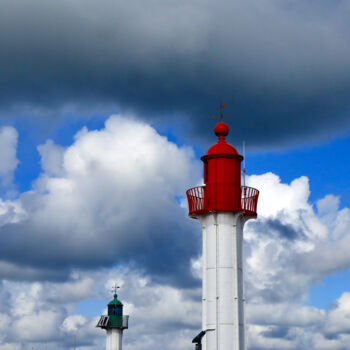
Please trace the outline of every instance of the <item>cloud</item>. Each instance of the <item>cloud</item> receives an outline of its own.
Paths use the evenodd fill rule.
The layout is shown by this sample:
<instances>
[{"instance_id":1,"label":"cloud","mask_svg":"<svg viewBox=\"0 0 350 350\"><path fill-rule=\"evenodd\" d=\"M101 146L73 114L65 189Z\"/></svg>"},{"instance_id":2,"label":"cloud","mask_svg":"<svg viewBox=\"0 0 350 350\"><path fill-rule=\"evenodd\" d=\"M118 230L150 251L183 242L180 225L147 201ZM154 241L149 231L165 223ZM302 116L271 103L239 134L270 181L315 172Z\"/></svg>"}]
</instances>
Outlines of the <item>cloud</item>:
<instances>
[{"instance_id":1,"label":"cloud","mask_svg":"<svg viewBox=\"0 0 350 350\"><path fill-rule=\"evenodd\" d=\"M78 331L80 336L76 339L83 345L87 343L90 345L95 343L96 331L91 323L85 316L77 314L72 315L68 314L76 310L72 306L72 297L66 294L55 300L51 299L52 293L58 294L62 288L67 289L71 283L76 283L77 277L72 275L68 281L60 284L48 282L23 282L3 281L1 287L1 305L0 318L1 322L0 331L0 346L4 349L23 349L24 344L41 347L46 343L53 349L58 349L68 347L73 345L73 337ZM88 276L80 275L78 284L84 283ZM85 286L85 293L89 292L89 286ZM72 291L72 295L76 294ZM85 298L81 295L81 299Z\"/></svg>"},{"instance_id":2,"label":"cloud","mask_svg":"<svg viewBox=\"0 0 350 350\"><path fill-rule=\"evenodd\" d=\"M248 333L249 347L255 350L276 348L283 349L346 349L348 345L348 326L346 321L348 310L348 293L344 292L329 310L325 310L310 306L305 306L310 287L330 274L349 268L350 260L345 252L349 246L348 238L350 229L350 212L348 208L339 209L339 198L329 195L321 199L313 207L308 198L310 193L307 177L296 179L289 184L284 184L276 174L267 173L263 175L248 177L247 183L260 189L258 220L249 222L245 229L246 279Z\"/></svg>"},{"instance_id":3,"label":"cloud","mask_svg":"<svg viewBox=\"0 0 350 350\"><path fill-rule=\"evenodd\" d=\"M286 300L297 300L303 298L312 284L317 282L329 274L344 270L350 266L350 259L346 252L349 245L348 239L348 233L350 229L350 212L348 208L338 210L339 201L333 196L328 196L317 203L318 213L308 200L310 192L307 177L296 179L289 184L283 184L275 174L268 173L260 176L252 176L247 179L248 184L260 189L259 206L259 216L257 221L253 221L248 224L245 231L246 243L245 247L247 260L246 267L248 277L247 282L247 293L257 302L272 302L280 302ZM330 214L334 220L329 220Z\"/></svg>"},{"instance_id":4,"label":"cloud","mask_svg":"<svg viewBox=\"0 0 350 350\"><path fill-rule=\"evenodd\" d=\"M105 345L105 331L95 328L100 314L105 314L106 309L96 311L94 317L78 313L73 300L70 296L53 301L51 295L58 294L60 290L73 283L81 284L81 282L92 277L95 282L95 287L85 286L85 295L79 300L89 300L91 294L94 299L98 298L105 306L112 297L108 292L110 285L116 281L122 286L119 292L119 297L124 305L124 314L130 315L129 329L125 330L123 340L125 347L135 350L144 349L174 349L178 346L188 350L192 348L191 340L200 329L201 319L201 293L200 288L195 289L172 287L162 284L155 283L135 270L125 269L106 269L93 272L82 271L72 274L69 281L63 283L41 282L8 282L2 285L2 291L7 293L7 299L0 297L3 303L10 304L11 318L4 313L0 314L1 323L0 334L3 344L15 346L21 341L42 346L45 341L54 349L74 346L75 341L78 347L85 346L94 350ZM247 308L249 348L256 350L269 349L276 347L283 349L301 349L320 348L329 350L346 349L348 337L348 329L346 325L348 293L344 293L335 304L335 307L327 311L290 302L256 305L248 303ZM17 324L27 324L31 332L19 332ZM50 328L40 327L41 317L48 318ZM51 290L52 294L47 296L47 292Z\"/></svg>"},{"instance_id":5,"label":"cloud","mask_svg":"<svg viewBox=\"0 0 350 350\"><path fill-rule=\"evenodd\" d=\"M17 267L23 266L37 279L40 275L37 270L49 271L50 278L59 279L73 267L93 268L118 264L135 264L156 277L168 279L170 283L190 284L195 282L190 272L190 259L199 253L200 244L196 237L200 230L190 219L186 219L186 211L177 204L176 196L183 196L187 187L200 180L200 167L189 147L179 147L159 134L150 126L138 121L115 116L107 120L105 129L90 131L84 128L76 135L74 143L65 149L49 141L38 147L42 160L43 171L31 190L22 194L19 199L7 205L0 237L0 248L2 260L3 276L7 276L6 267L14 273ZM24 270L18 269L22 279ZM180 253L182 261L177 260Z\"/></svg>"},{"instance_id":6,"label":"cloud","mask_svg":"<svg viewBox=\"0 0 350 350\"><path fill-rule=\"evenodd\" d=\"M347 39L349 35L346 14L349 6L346 1L325 1L312 3L300 0L292 2L252 0L248 2L223 0L214 4L210 1L179 1L175 2L155 0L147 3L137 0L125 2L68 0L43 2L36 0L16 1L4 0L0 17L3 34L0 38L0 44L5 54L0 64L2 92L1 97L2 115L53 116L116 111L132 111L163 126L171 119L178 132L198 141L208 136L209 115L213 114L218 103L223 99L229 104L228 114L235 114L235 127L232 132L236 138L245 138L253 146L261 145L278 146L295 141L303 142L340 131L349 126L349 106L348 99L350 80L348 65L350 53ZM182 127L184 119L187 127Z\"/></svg>"},{"instance_id":7,"label":"cloud","mask_svg":"<svg viewBox=\"0 0 350 350\"><path fill-rule=\"evenodd\" d=\"M38 146L38 150L40 154L41 158L41 166L46 175L51 176L60 176L64 174L64 167L63 169L64 162L64 158L65 148L61 146L56 144L52 140L48 140L43 144Z\"/></svg>"},{"instance_id":8,"label":"cloud","mask_svg":"<svg viewBox=\"0 0 350 350\"><path fill-rule=\"evenodd\" d=\"M350 334L350 292L344 292L331 309L330 309L324 328L326 335Z\"/></svg>"},{"instance_id":9,"label":"cloud","mask_svg":"<svg viewBox=\"0 0 350 350\"><path fill-rule=\"evenodd\" d=\"M93 317L77 312L76 301L76 294L71 287L77 284L82 292L78 301L88 300L92 297L106 305L113 296L108 291L111 284L117 281L122 286L119 297L124 305L124 314L130 315L129 329L124 332L124 341L127 347L133 349L151 349L157 347L172 349L180 345L185 349L192 345L190 341L194 335L200 323L200 289L179 288L153 282L150 278L146 277L135 270L125 269L103 269L96 271L74 271L66 282L2 282L0 299L2 307L7 306L7 310L0 310L0 346L10 346L15 347L22 343L43 347L45 342L55 349L69 348L75 344L79 347L85 346L95 350L104 346L105 338L105 331L95 327L100 315L106 313L106 308L96 312ZM84 282L91 279L95 280L94 286L90 285ZM68 292L59 293L63 290Z\"/></svg>"},{"instance_id":10,"label":"cloud","mask_svg":"<svg viewBox=\"0 0 350 350\"><path fill-rule=\"evenodd\" d=\"M19 162L16 155L17 147L18 133L13 127L5 126L0 128L0 147L1 151L0 156L0 175L1 181L3 186L9 186L12 184L14 172Z\"/></svg>"},{"instance_id":11,"label":"cloud","mask_svg":"<svg viewBox=\"0 0 350 350\"><path fill-rule=\"evenodd\" d=\"M61 328L63 331L72 332L77 332L78 328L78 327L82 327L86 325L87 321L86 317L85 317L81 315L72 315L65 318L65 319L62 324Z\"/></svg>"},{"instance_id":12,"label":"cloud","mask_svg":"<svg viewBox=\"0 0 350 350\"><path fill-rule=\"evenodd\" d=\"M269 326L290 327L306 327L318 325L322 325L324 320L325 311L313 307L290 303L286 302L287 303L262 304L258 305L256 304L247 304L247 314L248 322L253 324Z\"/></svg>"}]
</instances>

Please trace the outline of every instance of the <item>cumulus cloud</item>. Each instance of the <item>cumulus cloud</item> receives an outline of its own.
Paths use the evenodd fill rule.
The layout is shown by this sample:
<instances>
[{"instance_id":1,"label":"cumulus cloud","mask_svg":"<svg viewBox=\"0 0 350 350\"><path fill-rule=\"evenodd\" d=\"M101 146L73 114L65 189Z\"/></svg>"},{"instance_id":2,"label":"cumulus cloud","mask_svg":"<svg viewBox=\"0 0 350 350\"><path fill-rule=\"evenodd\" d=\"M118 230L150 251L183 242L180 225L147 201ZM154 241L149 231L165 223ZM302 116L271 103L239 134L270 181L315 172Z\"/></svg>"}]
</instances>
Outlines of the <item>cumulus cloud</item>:
<instances>
[{"instance_id":1,"label":"cumulus cloud","mask_svg":"<svg viewBox=\"0 0 350 350\"><path fill-rule=\"evenodd\" d=\"M67 317L66 317L63 322L61 326L61 328L63 331L70 332L77 332L78 328L78 327L82 327L86 325L87 321L86 317L85 317L81 315L71 315Z\"/></svg>"},{"instance_id":2,"label":"cumulus cloud","mask_svg":"<svg viewBox=\"0 0 350 350\"><path fill-rule=\"evenodd\" d=\"M63 169L65 148L61 146L56 144L52 140L48 140L43 144L38 146L38 150L40 154L41 158L41 166L43 171L49 176L60 176L64 173Z\"/></svg>"},{"instance_id":3,"label":"cumulus cloud","mask_svg":"<svg viewBox=\"0 0 350 350\"><path fill-rule=\"evenodd\" d=\"M350 257L344 253L349 245L348 241L349 223L349 209L338 210L338 202L335 197L328 196L318 202L318 213L308 200L309 192L308 178L304 177L292 181L290 185L281 183L279 177L274 174L268 173L260 176L252 176L248 179L248 183L261 190L259 209L259 219L248 224L246 228L246 250L248 282L250 284L247 290L255 298L262 298L266 301L280 301L301 298L311 285L330 273L340 271L350 265ZM325 215L332 215L335 220L326 220ZM328 208L327 212L320 210L327 203ZM326 257L335 256L332 259ZM256 293L259 289L262 293Z\"/></svg>"},{"instance_id":4,"label":"cumulus cloud","mask_svg":"<svg viewBox=\"0 0 350 350\"><path fill-rule=\"evenodd\" d=\"M23 214L21 218L11 217L9 208L0 235L2 264L3 269L12 265L23 266L37 270L51 269L53 278L61 279L61 272L75 266L89 268L119 264L135 264L156 276L170 279L174 283L195 283L189 271L190 259L199 252L200 243L195 236L199 231L191 220L184 218L187 212L177 204L176 196L182 196L193 180L200 179L199 162L195 160L192 150L187 147L179 147L158 134L152 127L143 123L116 116L107 120L104 129L89 132L85 127L75 137L74 143L65 149L49 141L38 147L42 157L43 172L35 183L32 190L22 194L18 200L8 205ZM180 253L182 261L177 260Z\"/></svg>"},{"instance_id":5,"label":"cumulus cloud","mask_svg":"<svg viewBox=\"0 0 350 350\"><path fill-rule=\"evenodd\" d=\"M99 339L98 334L96 338L95 324L85 316L77 314L71 314L75 309L72 305L72 298L74 299L76 295L74 291L67 293L56 299L52 299L52 293L59 294L60 291L69 289L71 284L76 282L77 276L72 275L68 281L59 284L50 282L24 282L2 281L1 288L1 304L0 317L1 323L0 330L1 348L8 349L24 349L27 343L33 346L43 347L46 342L50 348L59 349L70 347L73 343L73 337L79 332L77 339L82 345L86 344L90 345ZM81 274L78 283L83 283L88 277ZM90 287L86 286L85 293L89 293ZM80 300L84 300L84 296L82 294Z\"/></svg>"},{"instance_id":6,"label":"cumulus cloud","mask_svg":"<svg viewBox=\"0 0 350 350\"><path fill-rule=\"evenodd\" d=\"M237 129L232 132L238 137L243 136L252 145L279 144L297 139L305 143L306 137L314 138L321 134L328 134L349 125L349 106L348 99L350 80L348 65L350 53L348 42L349 31L346 14L350 8L347 1L321 1L313 2L301 0L291 2L266 0L236 1L171 1L154 0L146 4L141 0L120 1L104 0L99 2L78 0L46 1L31 0L19 1L3 0L0 18L3 34L0 38L0 44L6 54L0 64L2 92L1 97L2 114L53 115L100 111L133 110L153 120L171 117L177 120L187 118L187 128L177 130L199 138L205 137L210 122L207 117L212 113L220 100L224 98L230 107L230 112L242 116L235 120Z\"/></svg>"},{"instance_id":7,"label":"cumulus cloud","mask_svg":"<svg viewBox=\"0 0 350 350\"><path fill-rule=\"evenodd\" d=\"M259 215L258 220L249 222L245 228L246 279L248 334L250 349L269 349L273 348L286 349L346 349L348 340L346 319L347 315L348 293L344 293L329 311L303 305L307 299L310 287L328 275L350 267L350 257L344 253L349 245L348 238L350 230L348 208L339 209L339 198L329 195L319 200L314 207L309 201L309 186L307 177L296 179L289 184L284 184L277 175L268 173L260 176L250 176L247 180L249 185L259 188L260 192Z\"/></svg>"},{"instance_id":8,"label":"cumulus cloud","mask_svg":"<svg viewBox=\"0 0 350 350\"><path fill-rule=\"evenodd\" d=\"M328 335L349 334L350 332L350 292L344 292L334 305L329 312L324 328L325 333Z\"/></svg>"}]
</instances>

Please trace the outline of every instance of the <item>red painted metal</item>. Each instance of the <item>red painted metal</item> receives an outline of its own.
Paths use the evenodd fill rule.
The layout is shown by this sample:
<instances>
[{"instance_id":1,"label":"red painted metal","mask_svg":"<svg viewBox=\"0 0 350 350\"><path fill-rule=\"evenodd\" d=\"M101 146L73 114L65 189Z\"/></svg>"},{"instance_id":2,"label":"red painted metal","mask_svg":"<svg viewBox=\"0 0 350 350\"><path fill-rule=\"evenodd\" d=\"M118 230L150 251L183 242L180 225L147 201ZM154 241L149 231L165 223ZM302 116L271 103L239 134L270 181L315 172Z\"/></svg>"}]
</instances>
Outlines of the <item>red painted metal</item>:
<instances>
[{"instance_id":1,"label":"red painted metal","mask_svg":"<svg viewBox=\"0 0 350 350\"><path fill-rule=\"evenodd\" d=\"M254 188L245 186L242 186L242 195L241 202L242 210L244 210L245 215L250 216L257 216L257 206L259 194L258 190Z\"/></svg>"},{"instance_id":2,"label":"red painted metal","mask_svg":"<svg viewBox=\"0 0 350 350\"><path fill-rule=\"evenodd\" d=\"M218 138L218 142L209 148L205 156L201 158L204 163L204 168L205 172L204 181L206 188L205 204L208 210L225 211L241 211L241 162L243 158L232 145L228 144L225 139L229 132L229 128L227 124L220 122L215 126L214 131Z\"/></svg>"},{"instance_id":3,"label":"red painted metal","mask_svg":"<svg viewBox=\"0 0 350 350\"><path fill-rule=\"evenodd\" d=\"M225 139L229 132L229 128L227 124L220 122L215 126L214 131L218 138L218 142L209 148L206 154L201 159L204 164L204 187L197 187L187 191L187 195L189 203L189 209L190 215L196 215L212 211L232 211L230 212L243 211L247 215L252 215L256 216L257 201L259 192L257 190L247 187L241 187L241 162L243 158L232 145L228 144Z\"/></svg>"},{"instance_id":4,"label":"red painted metal","mask_svg":"<svg viewBox=\"0 0 350 350\"><path fill-rule=\"evenodd\" d=\"M195 216L207 213L214 210L207 206L209 202L207 196L206 186L200 186L189 189L186 193L188 201L189 213L190 216ZM242 211L246 216L257 216L257 206L259 194L258 190L252 187L242 186L241 189L241 205L238 211Z\"/></svg>"}]
</instances>

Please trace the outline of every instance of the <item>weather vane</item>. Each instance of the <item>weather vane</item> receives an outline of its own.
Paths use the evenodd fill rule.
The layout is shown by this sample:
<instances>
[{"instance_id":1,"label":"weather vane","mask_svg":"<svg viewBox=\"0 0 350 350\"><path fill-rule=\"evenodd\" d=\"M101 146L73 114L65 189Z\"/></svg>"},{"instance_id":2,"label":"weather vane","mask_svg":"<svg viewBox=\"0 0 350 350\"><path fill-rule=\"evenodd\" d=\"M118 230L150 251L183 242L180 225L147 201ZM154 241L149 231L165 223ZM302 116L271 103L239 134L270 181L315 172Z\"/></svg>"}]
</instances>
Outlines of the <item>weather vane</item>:
<instances>
[{"instance_id":1,"label":"weather vane","mask_svg":"<svg viewBox=\"0 0 350 350\"><path fill-rule=\"evenodd\" d=\"M220 120L220 122L223 122L224 115L223 114L223 108L227 107L226 106L226 103L220 103L220 105L218 109L216 110L220 111L220 115L218 116L213 115L210 117L215 118L217 118L217 116ZM225 116L225 118L232 118L232 116Z\"/></svg>"},{"instance_id":2,"label":"weather vane","mask_svg":"<svg viewBox=\"0 0 350 350\"><path fill-rule=\"evenodd\" d=\"M116 282L112 288L112 292L115 294L117 294L117 290L121 287L117 286L117 284Z\"/></svg>"}]
</instances>

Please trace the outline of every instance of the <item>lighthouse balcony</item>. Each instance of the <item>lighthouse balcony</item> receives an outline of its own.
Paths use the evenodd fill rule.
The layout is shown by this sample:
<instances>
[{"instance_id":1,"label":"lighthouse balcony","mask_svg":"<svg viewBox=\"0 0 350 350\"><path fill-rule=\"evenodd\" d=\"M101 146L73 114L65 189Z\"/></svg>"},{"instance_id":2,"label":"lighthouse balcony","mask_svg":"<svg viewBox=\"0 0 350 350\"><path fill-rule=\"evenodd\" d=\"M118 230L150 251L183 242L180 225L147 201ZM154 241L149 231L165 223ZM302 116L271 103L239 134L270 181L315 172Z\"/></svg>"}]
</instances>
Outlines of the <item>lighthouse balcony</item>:
<instances>
[{"instance_id":1,"label":"lighthouse balcony","mask_svg":"<svg viewBox=\"0 0 350 350\"><path fill-rule=\"evenodd\" d=\"M257 206L259 194L258 190L254 188L245 186L241 186L239 197L235 200L236 195L232 190L229 185L222 185L227 187L225 188L220 188L218 192L205 186L200 186L189 189L186 193L188 201L189 212L189 216L193 217L213 211L243 212L245 216L256 217L257 215ZM224 196L217 196L216 193L224 193ZM231 191L232 195L228 195Z\"/></svg>"}]
</instances>

